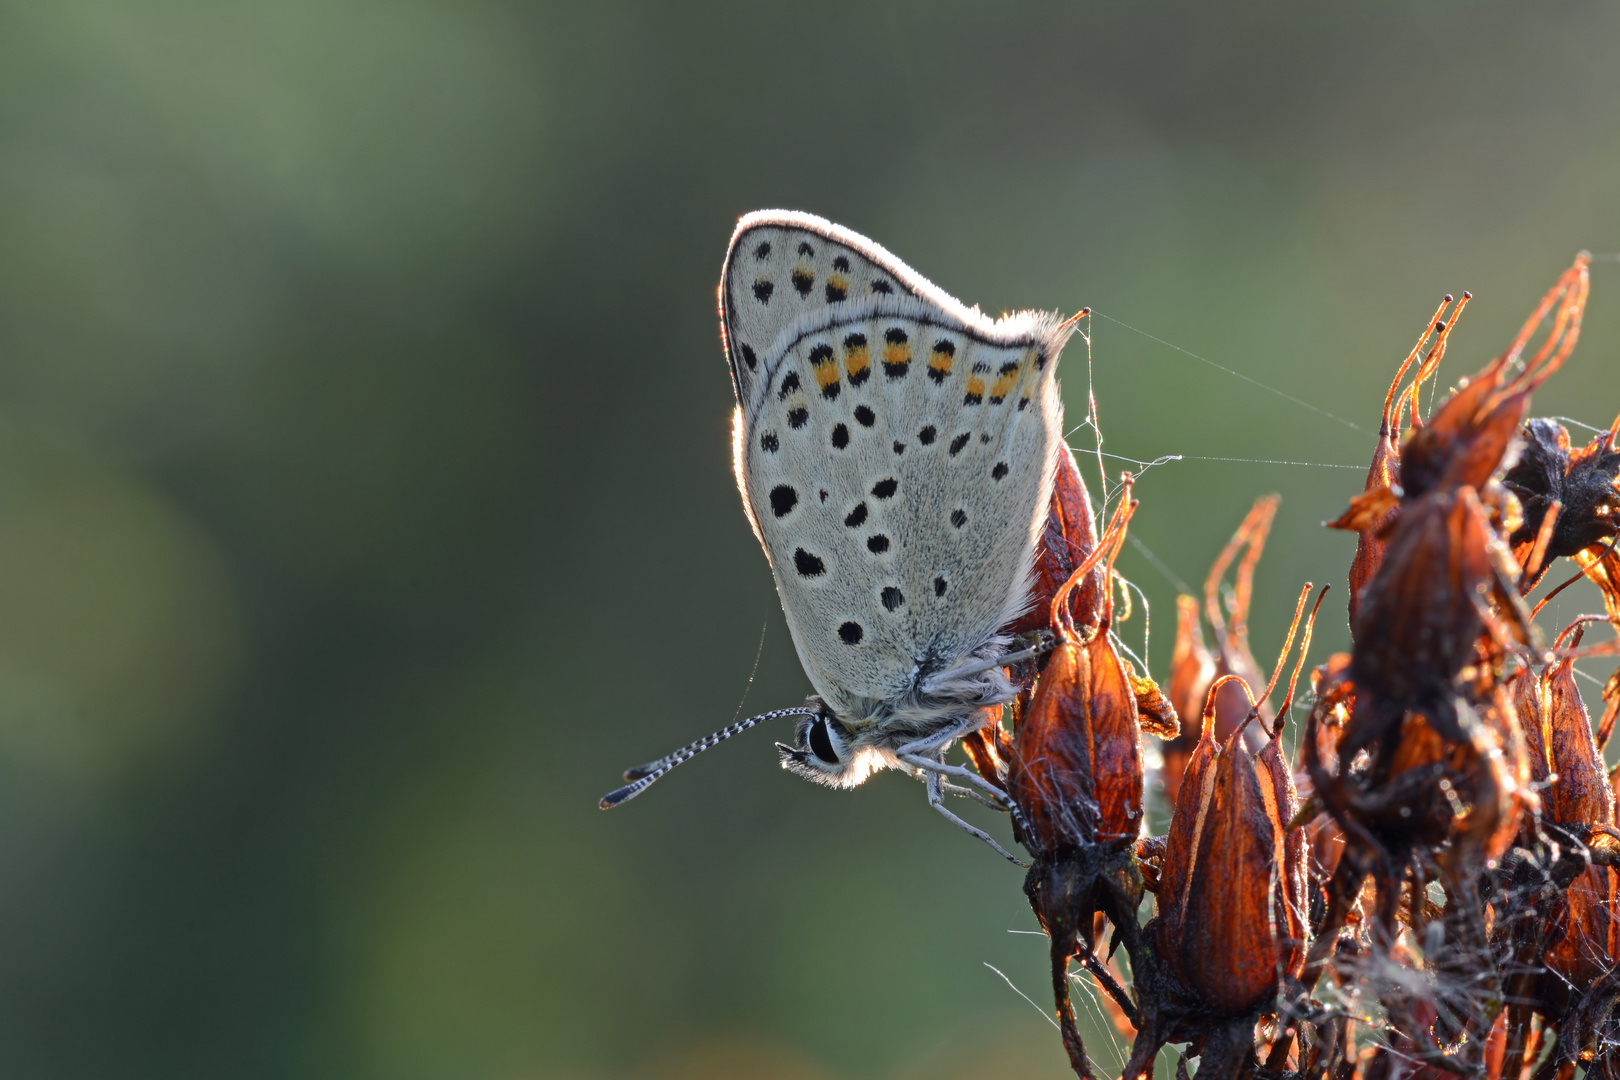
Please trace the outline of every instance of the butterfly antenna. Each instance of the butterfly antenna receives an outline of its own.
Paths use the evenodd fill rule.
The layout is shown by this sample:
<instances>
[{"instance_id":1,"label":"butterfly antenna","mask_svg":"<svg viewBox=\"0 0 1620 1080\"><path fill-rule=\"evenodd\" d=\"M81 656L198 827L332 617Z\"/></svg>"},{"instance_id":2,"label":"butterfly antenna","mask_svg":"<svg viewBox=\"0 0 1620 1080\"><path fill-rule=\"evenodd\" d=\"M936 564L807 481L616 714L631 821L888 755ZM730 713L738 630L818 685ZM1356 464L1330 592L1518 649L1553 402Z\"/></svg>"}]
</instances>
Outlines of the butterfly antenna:
<instances>
[{"instance_id":1,"label":"butterfly antenna","mask_svg":"<svg viewBox=\"0 0 1620 1080\"><path fill-rule=\"evenodd\" d=\"M788 716L805 715L816 715L816 709L803 706L771 711L741 720L694 742L658 760L626 770L623 778L632 782L605 795L599 802L600 809L609 809L632 799L671 770L700 753L765 721Z\"/></svg>"}]
</instances>

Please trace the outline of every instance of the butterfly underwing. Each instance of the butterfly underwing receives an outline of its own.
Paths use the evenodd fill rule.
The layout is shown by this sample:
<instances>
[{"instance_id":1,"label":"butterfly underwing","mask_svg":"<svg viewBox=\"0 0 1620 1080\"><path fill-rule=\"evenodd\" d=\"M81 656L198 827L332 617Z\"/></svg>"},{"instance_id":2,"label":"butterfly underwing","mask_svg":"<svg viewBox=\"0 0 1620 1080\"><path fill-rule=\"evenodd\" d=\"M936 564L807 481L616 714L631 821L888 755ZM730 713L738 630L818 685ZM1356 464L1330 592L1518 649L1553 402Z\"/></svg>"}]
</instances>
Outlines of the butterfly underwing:
<instances>
[{"instance_id":1,"label":"butterfly underwing","mask_svg":"<svg viewBox=\"0 0 1620 1080\"><path fill-rule=\"evenodd\" d=\"M736 397L732 458L745 510L769 560L794 644L816 693L804 707L751 718L626 775L635 782L604 799L604 806L620 803L693 754L767 717L798 714L794 745L778 744L783 767L830 786L851 787L885 766L927 773L935 805L943 775L978 779L941 759L950 742L992 721L1016 690L1003 666L1014 657L1007 628L1027 607L1036 547L1046 516L1062 441L1062 408L1055 377L1058 356L1075 323L1056 314L1026 311L993 319L954 300L872 241L811 214L763 210L743 217L730 241L719 289L722 336Z\"/></svg>"}]
</instances>

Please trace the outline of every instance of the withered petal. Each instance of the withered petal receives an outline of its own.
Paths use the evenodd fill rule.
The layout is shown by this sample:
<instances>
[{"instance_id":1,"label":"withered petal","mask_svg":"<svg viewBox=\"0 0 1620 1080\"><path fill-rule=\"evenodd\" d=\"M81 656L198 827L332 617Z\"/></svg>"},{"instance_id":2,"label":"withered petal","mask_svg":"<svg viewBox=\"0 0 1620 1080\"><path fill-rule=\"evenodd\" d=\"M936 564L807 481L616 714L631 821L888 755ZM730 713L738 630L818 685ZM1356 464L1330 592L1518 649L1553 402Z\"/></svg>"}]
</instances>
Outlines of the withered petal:
<instances>
[{"instance_id":1,"label":"withered petal","mask_svg":"<svg viewBox=\"0 0 1620 1080\"><path fill-rule=\"evenodd\" d=\"M1365 532L1382 523L1385 517L1400 504L1400 499L1388 485L1378 485L1352 497L1349 507L1338 519L1325 523L1326 527L1360 533Z\"/></svg>"}]
</instances>

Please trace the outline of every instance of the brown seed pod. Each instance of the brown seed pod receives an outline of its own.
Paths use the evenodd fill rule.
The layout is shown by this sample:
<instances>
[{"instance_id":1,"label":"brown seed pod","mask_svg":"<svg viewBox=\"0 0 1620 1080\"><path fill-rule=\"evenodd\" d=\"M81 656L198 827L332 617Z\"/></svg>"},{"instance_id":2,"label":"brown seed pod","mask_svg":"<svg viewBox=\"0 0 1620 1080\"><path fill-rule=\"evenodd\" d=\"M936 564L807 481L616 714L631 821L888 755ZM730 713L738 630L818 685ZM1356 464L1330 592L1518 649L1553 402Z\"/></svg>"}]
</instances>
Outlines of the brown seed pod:
<instances>
[{"instance_id":1,"label":"brown seed pod","mask_svg":"<svg viewBox=\"0 0 1620 1080\"><path fill-rule=\"evenodd\" d=\"M1364 590L1354 629L1356 643L1349 672L1356 686L1356 708L1344 733L1343 755L1376 743L1388 743L1398 732L1403 711L1416 710L1446 739L1462 739L1455 705L1458 675L1477 658L1476 645L1488 628L1502 650L1530 638L1530 616L1516 590L1518 568L1492 528L1473 488L1438 490L1405 504L1391 533L1381 569Z\"/></svg>"},{"instance_id":2,"label":"brown seed pod","mask_svg":"<svg viewBox=\"0 0 1620 1080\"><path fill-rule=\"evenodd\" d=\"M1261 717L1247 684L1238 675L1219 677L1207 694L1201 738L1188 763L1183 798L1177 802L1163 857L1157 933L1158 949L1179 979L1207 1009L1226 1016L1247 1013L1276 991L1278 974L1298 975L1307 940L1304 834L1288 827L1298 810L1297 792L1280 746L1283 723L1267 733L1260 751L1251 755L1244 744L1242 726L1218 745L1214 733L1220 691L1232 686L1249 704L1249 722L1258 723ZM1267 691L1272 690L1291 649L1311 586L1302 590L1285 647ZM1289 702L1309 645L1313 608L1287 697Z\"/></svg>"},{"instance_id":3,"label":"brown seed pod","mask_svg":"<svg viewBox=\"0 0 1620 1080\"><path fill-rule=\"evenodd\" d=\"M1218 678L1207 693L1199 740L1190 756L1167 836L1148 845L1159 853L1160 873L1156 895L1157 916L1146 927L1147 948L1132 957L1139 987L1146 987L1142 1021L1125 1076L1140 1076L1164 1042L1188 1040L1202 1047L1201 1066L1218 1076L1233 1075L1253 1050L1254 1022L1259 1011L1277 996L1280 977L1296 977L1304 961L1308 939L1304 834L1288 827L1298 810L1297 792L1281 751L1282 724L1262 733L1262 748L1254 754L1245 746L1243 724L1219 744L1214 736L1219 694L1230 686L1249 703L1248 723L1259 724L1260 715L1248 686L1238 675ZM1273 689L1291 652L1311 586L1307 584L1300 596L1284 649L1266 691ZM1286 716L1325 588L1310 614L1281 715Z\"/></svg>"},{"instance_id":4,"label":"brown seed pod","mask_svg":"<svg viewBox=\"0 0 1620 1080\"><path fill-rule=\"evenodd\" d=\"M1095 624L1076 624L1068 595L1102 565L1106 582L1135 508L1128 477L1122 501L1101 541L1053 595L1048 609L1051 629L1059 639L1016 726L1005 787L1021 814L1020 840L1034 855L1024 889L1050 942L1053 986L1061 1030L1072 1068L1082 1077L1092 1075L1068 994L1068 959L1078 953L1096 973L1095 936L1099 911L1119 927L1133 932L1143 886L1132 857L1140 826L1143 777L1136 688L1109 635L1113 615L1112 590L1106 588Z\"/></svg>"}]
</instances>

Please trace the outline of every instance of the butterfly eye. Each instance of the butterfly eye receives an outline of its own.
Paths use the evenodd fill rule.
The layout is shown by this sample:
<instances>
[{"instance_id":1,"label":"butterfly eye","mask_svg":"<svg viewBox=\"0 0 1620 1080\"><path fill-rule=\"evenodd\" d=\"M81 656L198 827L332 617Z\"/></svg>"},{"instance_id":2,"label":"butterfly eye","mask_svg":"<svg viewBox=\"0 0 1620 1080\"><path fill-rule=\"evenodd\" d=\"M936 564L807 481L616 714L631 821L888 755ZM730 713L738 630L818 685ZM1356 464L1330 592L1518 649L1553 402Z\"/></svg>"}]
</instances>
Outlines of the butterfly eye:
<instances>
[{"instance_id":1,"label":"butterfly eye","mask_svg":"<svg viewBox=\"0 0 1620 1080\"><path fill-rule=\"evenodd\" d=\"M840 759L834 748L832 740L828 732L825 719L817 718L811 725L807 734L807 742L811 751L824 762L834 765L840 764Z\"/></svg>"}]
</instances>

